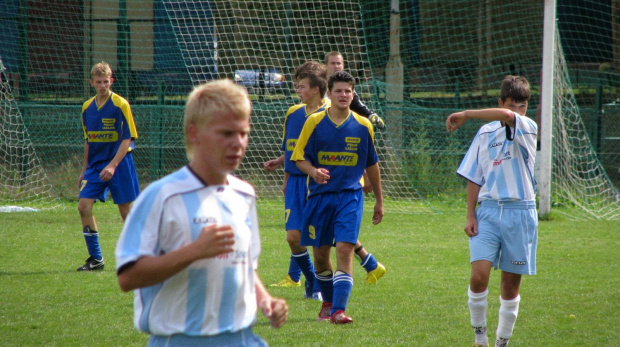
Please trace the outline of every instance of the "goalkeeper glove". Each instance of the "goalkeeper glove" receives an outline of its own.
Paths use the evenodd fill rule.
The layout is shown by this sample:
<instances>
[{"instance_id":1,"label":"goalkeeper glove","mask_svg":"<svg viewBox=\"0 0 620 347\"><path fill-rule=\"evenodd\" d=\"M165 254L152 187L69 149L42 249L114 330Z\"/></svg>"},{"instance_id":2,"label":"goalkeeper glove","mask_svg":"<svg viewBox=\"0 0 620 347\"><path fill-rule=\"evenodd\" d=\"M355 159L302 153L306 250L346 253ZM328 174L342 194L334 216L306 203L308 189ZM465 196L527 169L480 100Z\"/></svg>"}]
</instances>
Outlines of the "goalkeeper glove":
<instances>
[{"instance_id":1,"label":"goalkeeper glove","mask_svg":"<svg viewBox=\"0 0 620 347\"><path fill-rule=\"evenodd\" d=\"M377 115L375 114L371 114L369 117L369 119L373 125L377 128L382 130L385 128L385 124L384 120Z\"/></svg>"}]
</instances>

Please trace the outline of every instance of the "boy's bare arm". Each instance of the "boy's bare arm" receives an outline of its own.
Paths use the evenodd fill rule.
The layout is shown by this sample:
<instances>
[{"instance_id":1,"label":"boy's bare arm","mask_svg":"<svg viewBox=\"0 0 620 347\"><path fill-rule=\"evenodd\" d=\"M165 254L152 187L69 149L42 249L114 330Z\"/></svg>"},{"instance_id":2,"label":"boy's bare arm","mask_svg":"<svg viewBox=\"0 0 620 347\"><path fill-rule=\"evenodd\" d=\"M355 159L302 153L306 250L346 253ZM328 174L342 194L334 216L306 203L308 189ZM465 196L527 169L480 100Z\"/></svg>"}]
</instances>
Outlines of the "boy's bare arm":
<instances>
[{"instance_id":1,"label":"boy's bare arm","mask_svg":"<svg viewBox=\"0 0 620 347\"><path fill-rule=\"evenodd\" d=\"M384 215L383 199L379 165L380 164L376 163L371 166L366 168L366 173L372 185L372 189L375 196L375 204L373 216L373 224L377 224L381 222Z\"/></svg>"},{"instance_id":2,"label":"boy's bare arm","mask_svg":"<svg viewBox=\"0 0 620 347\"><path fill-rule=\"evenodd\" d=\"M315 168L309 161L305 160L295 162L297 167L303 172L314 179L316 183L321 184L326 184L330 177L328 169L322 168Z\"/></svg>"},{"instance_id":3,"label":"boy's bare arm","mask_svg":"<svg viewBox=\"0 0 620 347\"><path fill-rule=\"evenodd\" d=\"M128 148L131 146L132 139L124 139L121 143L114 157L106 167L101 171L100 176L101 181L108 181L114 176L115 170L118 165L128 152Z\"/></svg>"},{"instance_id":4,"label":"boy's bare arm","mask_svg":"<svg viewBox=\"0 0 620 347\"><path fill-rule=\"evenodd\" d=\"M477 221L475 211L479 193L481 187L478 185L470 181L467 181L467 218L466 225L464 230L467 235L471 237L477 235L478 231L477 226Z\"/></svg>"},{"instance_id":5,"label":"boy's bare arm","mask_svg":"<svg viewBox=\"0 0 620 347\"><path fill-rule=\"evenodd\" d=\"M515 121L514 112L508 109L502 108L492 108L490 109L468 110L452 113L446 120L446 130L449 132L453 132L466 123L469 119L478 119L488 121L501 121L505 123L510 127L514 127Z\"/></svg>"},{"instance_id":6,"label":"boy's bare arm","mask_svg":"<svg viewBox=\"0 0 620 347\"><path fill-rule=\"evenodd\" d=\"M214 257L220 254L226 253L234 251L234 231L230 225L210 225L203 228L196 241L174 251L153 257L149 256L145 256L139 259L132 265L126 268L121 268L118 274L118 281L121 289L126 292L132 290L149 286L160 283L186 268L195 261L201 259Z\"/></svg>"}]
</instances>

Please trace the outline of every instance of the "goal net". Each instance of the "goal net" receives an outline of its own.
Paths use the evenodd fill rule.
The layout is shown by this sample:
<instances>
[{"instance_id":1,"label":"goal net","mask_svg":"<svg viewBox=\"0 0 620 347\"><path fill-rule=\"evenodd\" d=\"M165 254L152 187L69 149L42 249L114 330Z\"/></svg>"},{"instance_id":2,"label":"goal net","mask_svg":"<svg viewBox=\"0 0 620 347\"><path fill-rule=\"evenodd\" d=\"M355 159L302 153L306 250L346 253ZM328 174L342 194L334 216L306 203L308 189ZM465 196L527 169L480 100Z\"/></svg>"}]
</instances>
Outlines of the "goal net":
<instances>
[{"instance_id":1,"label":"goal net","mask_svg":"<svg viewBox=\"0 0 620 347\"><path fill-rule=\"evenodd\" d=\"M554 101L552 143L552 200L556 208L552 210L561 213L571 219L620 219L620 195L618 188L614 186L594 149L573 90L571 86L568 68L560 40L556 37L556 48L554 76ZM560 207L571 207L566 210Z\"/></svg>"},{"instance_id":2,"label":"goal net","mask_svg":"<svg viewBox=\"0 0 620 347\"><path fill-rule=\"evenodd\" d=\"M12 94L1 59L0 62L0 212L11 212L30 211L61 206L57 197L37 154L22 119L17 103Z\"/></svg>"},{"instance_id":3,"label":"goal net","mask_svg":"<svg viewBox=\"0 0 620 347\"><path fill-rule=\"evenodd\" d=\"M79 118L81 103L94 94L88 82L91 65L103 60L112 64L115 80L113 90L130 100L139 133L134 157L143 186L186 164L181 126L185 98L194 85L217 78L230 78L247 87L253 103L252 132L246 157L237 174L255 185L264 207L282 208L282 171L265 172L263 162L279 156L284 113L292 105L299 102L291 78L295 68L308 60L324 61L325 54L334 50L343 54L346 70L356 78L356 90L368 107L386 120L386 130L376 132L387 212L437 212L465 209L465 182L455 171L482 122L470 122L456 133L446 133L444 122L449 113L464 109L497 106L500 80L509 73L526 76L533 90L527 117L537 118L541 82L544 6L542 1L400 0L397 12L384 0L230 0L152 0L118 1L49 0L44 2L7 0L0 16L0 55L5 63L15 102L12 111L25 125L23 135L32 141L43 167L62 198L77 198L74 181L81 168L82 137ZM617 4L610 0L557 1L559 36L562 45L556 67L553 144L552 208L578 218L619 218L616 195L620 182L620 140L620 125L611 115L620 112L620 67L620 34ZM402 65L401 82L391 83L389 71ZM366 205L372 207L372 195Z\"/></svg>"}]
</instances>

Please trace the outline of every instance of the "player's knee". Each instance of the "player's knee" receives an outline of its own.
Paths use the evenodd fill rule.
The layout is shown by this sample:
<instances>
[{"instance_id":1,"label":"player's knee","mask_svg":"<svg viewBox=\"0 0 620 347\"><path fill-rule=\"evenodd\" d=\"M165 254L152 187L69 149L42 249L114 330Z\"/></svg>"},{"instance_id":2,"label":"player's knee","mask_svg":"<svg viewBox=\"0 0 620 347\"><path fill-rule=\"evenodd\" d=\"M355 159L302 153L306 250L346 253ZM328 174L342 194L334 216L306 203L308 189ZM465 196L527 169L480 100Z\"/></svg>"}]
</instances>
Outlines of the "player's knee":
<instances>
[{"instance_id":1,"label":"player's knee","mask_svg":"<svg viewBox=\"0 0 620 347\"><path fill-rule=\"evenodd\" d=\"M470 281L472 291L477 292L481 292L485 290L488 286L489 277L483 274L477 273L472 273Z\"/></svg>"},{"instance_id":2,"label":"player's knee","mask_svg":"<svg viewBox=\"0 0 620 347\"><path fill-rule=\"evenodd\" d=\"M82 201L81 200L78 204L78 211L81 217L90 216L92 213L92 205L89 204Z\"/></svg>"},{"instance_id":3,"label":"player's knee","mask_svg":"<svg viewBox=\"0 0 620 347\"><path fill-rule=\"evenodd\" d=\"M286 239L290 246L293 247L298 247L300 244L300 233L294 234L296 233L287 233L287 235Z\"/></svg>"}]
</instances>

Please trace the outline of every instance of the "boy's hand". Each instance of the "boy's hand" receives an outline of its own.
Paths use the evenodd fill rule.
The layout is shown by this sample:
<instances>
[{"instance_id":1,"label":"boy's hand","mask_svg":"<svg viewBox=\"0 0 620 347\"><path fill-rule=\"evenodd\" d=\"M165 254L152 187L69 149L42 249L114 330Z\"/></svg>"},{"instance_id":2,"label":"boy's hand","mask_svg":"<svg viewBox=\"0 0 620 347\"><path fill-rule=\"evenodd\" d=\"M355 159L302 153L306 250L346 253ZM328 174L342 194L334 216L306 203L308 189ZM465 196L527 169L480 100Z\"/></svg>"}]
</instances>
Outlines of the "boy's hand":
<instances>
[{"instance_id":1,"label":"boy's hand","mask_svg":"<svg viewBox=\"0 0 620 347\"><path fill-rule=\"evenodd\" d=\"M452 113L446 120L446 129L448 132L452 132L456 130L460 127L466 122L465 114L464 110L460 112Z\"/></svg>"},{"instance_id":2,"label":"boy's hand","mask_svg":"<svg viewBox=\"0 0 620 347\"><path fill-rule=\"evenodd\" d=\"M222 254L234 251L235 235L233 228L229 225L209 225L204 227L203 227L200 234L194 243L195 249L197 252L197 259L211 258Z\"/></svg>"},{"instance_id":3,"label":"boy's hand","mask_svg":"<svg viewBox=\"0 0 620 347\"><path fill-rule=\"evenodd\" d=\"M109 165L108 164L100 173L100 179L105 182L109 181L113 176L115 172L115 168Z\"/></svg>"},{"instance_id":4,"label":"boy's hand","mask_svg":"<svg viewBox=\"0 0 620 347\"><path fill-rule=\"evenodd\" d=\"M265 316L270 320L270 325L274 328L279 328L286 322L288 314L288 305L284 299L276 298L272 297L262 301L258 305L261 310Z\"/></svg>"},{"instance_id":5,"label":"boy's hand","mask_svg":"<svg viewBox=\"0 0 620 347\"><path fill-rule=\"evenodd\" d=\"M312 176L316 183L321 184L326 184L330 178L328 169L323 168L319 168L314 171L314 172Z\"/></svg>"},{"instance_id":6,"label":"boy's hand","mask_svg":"<svg viewBox=\"0 0 620 347\"><path fill-rule=\"evenodd\" d=\"M473 218L467 218L466 226L465 226L464 230L466 234L470 237L476 236L478 233L477 221L475 217L471 217Z\"/></svg>"},{"instance_id":7,"label":"boy's hand","mask_svg":"<svg viewBox=\"0 0 620 347\"><path fill-rule=\"evenodd\" d=\"M264 164L264 169L267 171L272 171L280 167L280 163L278 159L274 159L272 160L266 161Z\"/></svg>"},{"instance_id":8,"label":"boy's hand","mask_svg":"<svg viewBox=\"0 0 620 347\"><path fill-rule=\"evenodd\" d=\"M375 127L382 130L385 129L385 123L383 119L377 115L375 114L371 114L368 118Z\"/></svg>"},{"instance_id":9,"label":"boy's hand","mask_svg":"<svg viewBox=\"0 0 620 347\"><path fill-rule=\"evenodd\" d=\"M382 220L384 215L384 211L383 204L381 203L376 203L374 207L373 220L372 222L374 226L375 225L380 224Z\"/></svg>"}]
</instances>

